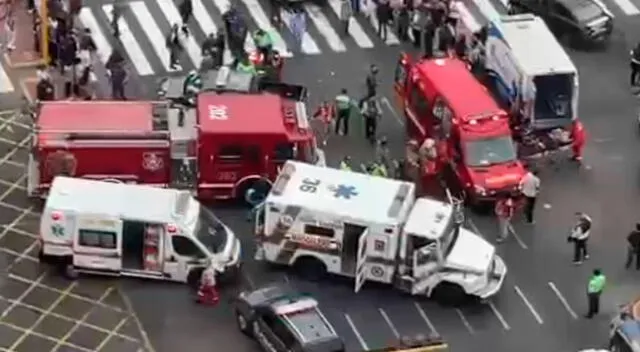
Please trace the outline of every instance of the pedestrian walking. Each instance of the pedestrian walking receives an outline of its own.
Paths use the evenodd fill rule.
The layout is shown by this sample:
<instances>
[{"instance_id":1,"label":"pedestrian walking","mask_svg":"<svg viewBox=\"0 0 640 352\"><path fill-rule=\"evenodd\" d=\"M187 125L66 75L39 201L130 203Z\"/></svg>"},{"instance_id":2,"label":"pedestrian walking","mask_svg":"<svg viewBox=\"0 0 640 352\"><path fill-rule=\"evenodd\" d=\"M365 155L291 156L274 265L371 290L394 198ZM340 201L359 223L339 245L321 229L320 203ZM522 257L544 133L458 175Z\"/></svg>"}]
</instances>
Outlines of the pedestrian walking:
<instances>
[{"instance_id":1,"label":"pedestrian walking","mask_svg":"<svg viewBox=\"0 0 640 352\"><path fill-rule=\"evenodd\" d=\"M335 115L334 106L328 102L326 100L320 104L318 108L313 115L315 121L315 125L316 133L318 140L320 140L323 146L326 146L328 139L330 135L333 121Z\"/></svg>"},{"instance_id":2,"label":"pedestrian walking","mask_svg":"<svg viewBox=\"0 0 640 352\"><path fill-rule=\"evenodd\" d=\"M345 36L349 34L349 27L350 21L353 16L353 9L351 5L348 0L341 0L340 5L340 18L343 28L343 33Z\"/></svg>"},{"instance_id":3,"label":"pedestrian walking","mask_svg":"<svg viewBox=\"0 0 640 352\"><path fill-rule=\"evenodd\" d=\"M4 32L4 47L7 51L11 51L15 50L16 32L16 23L13 14L7 14L5 21Z\"/></svg>"},{"instance_id":4,"label":"pedestrian walking","mask_svg":"<svg viewBox=\"0 0 640 352\"><path fill-rule=\"evenodd\" d=\"M640 81L640 41L636 46L631 52L630 65L630 83L633 88L638 85Z\"/></svg>"},{"instance_id":5,"label":"pedestrian walking","mask_svg":"<svg viewBox=\"0 0 640 352\"><path fill-rule=\"evenodd\" d=\"M378 122L381 118L382 114L382 109L378 98L374 95L364 101L362 105L361 111L364 121L365 138L374 146L376 142L376 138Z\"/></svg>"},{"instance_id":6,"label":"pedestrian walking","mask_svg":"<svg viewBox=\"0 0 640 352\"><path fill-rule=\"evenodd\" d=\"M336 96L335 101L336 118L335 127L335 134L347 136L349 131L349 121L352 109L354 106L353 100L349 97L347 89L342 89L340 93Z\"/></svg>"},{"instance_id":7,"label":"pedestrian walking","mask_svg":"<svg viewBox=\"0 0 640 352\"><path fill-rule=\"evenodd\" d=\"M510 230L511 224L511 220L515 212L515 203L512 197L509 194L508 196L500 197L496 202L495 208L495 212L498 222L498 229L499 227L498 236L496 242L500 243L506 240L508 236Z\"/></svg>"},{"instance_id":8,"label":"pedestrian walking","mask_svg":"<svg viewBox=\"0 0 640 352\"><path fill-rule=\"evenodd\" d=\"M361 0L350 0L351 7L353 12L355 13L359 13L360 11L361 4L360 3Z\"/></svg>"},{"instance_id":9,"label":"pedestrian walking","mask_svg":"<svg viewBox=\"0 0 640 352\"><path fill-rule=\"evenodd\" d=\"M540 181L537 170L529 170L521 180L519 186L520 192L523 194L525 202L524 211L526 222L530 224L534 224L534 213L536 202L536 200L540 190Z\"/></svg>"},{"instance_id":10,"label":"pedestrian walking","mask_svg":"<svg viewBox=\"0 0 640 352\"><path fill-rule=\"evenodd\" d=\"M305 12L298 6L293 7L293 14L291 15L290 22L291 30L294 37L294 41L298 50L302 50L303 37L306 31L306 19Z\"/></svg>"},{"instance_id":11,"label":"pedestrian walking","mask_svg":"<svg viewBox=\"0 0 640 352\"><path fill-rule=\"evenodd\" d=\"M627 249L627 257L625 267L627 269L629 269L635 257L636 265L636 270L640 270L640 223L636 223L635 230L630 233L627 237L628 248Z\"/></svg>"},{"instance_id":12,"label":"pedestrian walking","mask_svg":"<svg viewBox=\"0 0 640 352\"><path fill-rule=\"evenodd\" d=\"M169 60L169 69L174 70L181 70L182 68L179 62L179 57L180 53L183 49L179 33L179 26L176 22L171 28L167 36L166 41L166 45L169 50L170 57Z\"/></svg>"},{"instance_id":13,"label":"pedestrian walking","mask_svg":"<svg viewBox=\"0 0 640 352\"><path fill-rule=\"evenodd\" d=\"M591 318L599 313L600 299L602 293L605 287L606 283L606 277L602 273L600 269L594 269L592 274L588 282L587 290L588 304L588 313L584 316L588 319L592 319Z\"/></svg>"},{"instance_id":14,"label":"pedestrian walking","mask_svg":"<svg viewBox=\"0 0 640 352\"><path fill-rule=\"evenodd\" d=\"M375 15L378 22L377 34L382 40L386 42L388 35L388 29L389 23L392 19L392 10L390 6L389 0L380 0L377 5L375 11Z\"/></svg>"},{"instance_id":15,"label":"pedestrian walking","mask_svg":"<svg viewBox=\"0 0 640 352\"><path fill-rule=\"evenodd\" d=\"M111 23L110 23L113 35L116 39L119 39L120 35L119 21L122 15L124 8L120 0L113 4L112 13Z\"/></svg>"},{"instance_id":16,"label":"pedestrian walking","mask_svg":"<svg viewBox=\"0 0 640 352\"><path fill-rule=\"evenodd\" d=\"M377 95L378 81L378 71L379 73L378 67L374 64L370 64L369 71L366 77L365 82L365 96L359 101L359 106L362 106L363 102Z\"/></svg>"},{"instance_id":17,"label":"pedestrian walking","mask_svg":"<svg viewBox=\"0 0 640 352\"><path fill-rule=\"evenodd\" d=\"M577 217L577 222L572 229L568 239L568 241L573 243L574 249L573 264L579 265L583 263L583 261L589 259L587 243L589 238L592 225L592 220L586 213L576 213Z\"/></svg>"},{"instance_id":18,"label":"pedestrian walking","mask_svg":"<svg viewBox=\"0 0 640 352\"><path fill-rule=\"evenodd\" d=\"M216 277L217 273L216 269L217 263L214 259L207 268L202 272L198 289L197 294L196 302L201 304L210 305L216 305L219 301L219 295L218 291L216 287Z\"/></svg>"},{"instance_id":19,"label":"pedestrian walking","mask_svg":"<svg viewBox=\"0 0 640 352\"><path fill-rule=\"evenodd\" d=\"M179 8L179 12L181 17L182 23L182 31L186 37L189 35L188 24L193 12L193 7L192 0L184 0L180 3Z\"/></svg>"},{"instance_id":20,"label":"pedestrian walking","mask_svg":"<svg viewBox=\"0 0 640 352\"><path fill-rule=\"evenodd\" d=\"M115 65L110 71L109 69L110 74L111 94L113 100L127 100L125 92L125 88L128 78L128 74L125 65Z\"/></svg>"}]
</instances>

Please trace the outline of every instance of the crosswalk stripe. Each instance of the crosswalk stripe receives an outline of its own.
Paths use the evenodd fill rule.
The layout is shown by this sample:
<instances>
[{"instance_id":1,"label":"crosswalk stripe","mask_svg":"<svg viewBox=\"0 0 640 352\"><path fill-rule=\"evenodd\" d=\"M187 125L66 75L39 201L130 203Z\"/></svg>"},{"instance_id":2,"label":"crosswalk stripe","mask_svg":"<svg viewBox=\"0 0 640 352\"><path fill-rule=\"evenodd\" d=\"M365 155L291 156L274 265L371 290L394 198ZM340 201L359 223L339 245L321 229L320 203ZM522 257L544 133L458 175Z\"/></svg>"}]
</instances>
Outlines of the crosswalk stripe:
<instances>
[{"instance_id":1,"label":"crosswalk stripe","mask_svg":"<svg viewBox=\"0 0 640 352\"><path fill-rule=\"evenodd\" d=\"M218 29L216 25L212 19L208 14L208 12L201 1L202 0L192 0L193 10L193 15L196 21L205 35L212 33L217 33Z\"/></svg>"},{"instance_id":2,"label":"crosswalk stripe","mask_svg":"<svg viewBox=\"0 0 640 352\"><path fill-rule=\"evenodd\" d=\"M188 36L182 36L182 43L185 47L187 53L194 66L195 67L199 67L202 61L201 50L198 44L197 44L193 35L189 34ZM181 24L181 17L172 0L156 0L156 1L165 17L170 24L170 25L177 24Z\"/></svg>"},{"instance_id":3,"label":"crosswalk stripe","mask_svg":"<svg viewBox=\"0 0 640 352\"><path fill-rule=\"evenodd\" d=\"M613 0L621 9L626 15L631 16L640 14L640 10L629 0Z\"/></svg>"},{"instance_id":4,"label":"crosswalk stripe","mask_svg":"<svg viewBox=\"0 0 640 352\"><path fill-rule=\"evenodd\" d=\"M478 23L464 3L460 1L454 1L454 5L461 17L462 21L473 34L481 29L481 25Z\"/></svg>"},{"instance_id":5,"label":"crosswalk stripe","mask_svg":"<svg viewBox=\"0 0 640 352\"><path fill-rule=\"evenodd\" d=\"M338 35L331 24L322 11L317 5L309 4L305 4L304 6L310 18L317 28L322 35L324 36L332 50L336 52L343 52L347 50L343 42Z\"/></svg>"},{"instance_id":6,"label":"crosswalk stripe","mask_svg":"<svg viewBox=\"0 0 640 352\"><path fill-rule=\"evenodd\" d=\"M368 36L358 21L354 18L351 18L349 25L349 33L358 45L362 48L373 48L374 44ZM340 0L329 0L329 4L336 16L340 19Z\"/></svg>"},{"instance_id":7,"label":"crosswalk stripe","mask_svg":"<svg viewBox=\"0 0 640 352\"><path fill-rule=\"evenodd\" d=\"M321 51L313 39L306 30L308 23L307 25L306 18L306 13L305 16L305 23L303 27L305 31L302 35L301 51L306 54L311 55L316 55L321 53ZM284 10L281 10L281 16L287 27L293 32L291 20L294 15Z\"/></svg>"},{"instance_id":8,"label":"crosswalk stripe","mask_svg":"<svg viewBox=\"0 0 640 352\"><path fill-rule=\"evenodd\" d=\"M284 57L292 57L293 55L289 50L285 42L279 32L272 26L270 21L268 17L257 0L242 0L242 1L251 14L258 27L268 32L272 37L274 44L274 48Z\"/></svg>"},{"instance_id":9,"label":"crosswalk stripe","mask_svg":"<svg viewBox=\"0 0 640 352\"><path fill-rule=\"evenodd\" d=\"M91 35L96 45L97 49L97 54L100 59L102 63L106 63L111 54L112 50L111 45L104 35L102 29L90 8L82 8L79 14L79 18L83 25L91 31Z\"/></svg>"},{"instance_id":10,"label":"crosswalk stripe","mask_svg":"<svg viewBox=\"0 0 640 352\"><path fill-rule=\"evenodd\" d=\"M14 87L8 75L5 70L4 65L0 63L0 93L9 93L14 91Z\"/></svg>"},{"instance_id":11,"label":"crosswalk stripe","mask_svg":"<svg viewBox=\"0 0 640 352\"><path fill-rule=\"evenodd\" d=\"M165 68L169 68L169 57L170 53L166 47L166 41L165 36L160 29L153 18L146 5L143 1L134 1L129 3L133 14L136 18L143 29L155 52Z\"/></svg>"},{"instance_id":12,"label":"crosswalk stripe","mask_svg":"<svg viewBox=\"0 0 640 352\"><path fill-rule=\"evenodd\" d=\"M393 28L391 26L388 29L386 44L391 45L399 45L400 43L399 39L397 38L393 32ZM368 16L370 22L376 31L379 27L379 24L375 14L372 14Z\"/></svg>"},{"instance_id":13,"label":"crosswalk stripe","mask_svg":"<svg viewBox=\"0 0 640 352\"><path fill-rule=\"evenodd\" d=\"M139 75L144 76L155 74L149 62L140 46L133 35L127 23L123 18L119 18L118 24L120 35L119 39L128 55L130 59L129 61L134 65ZM113 5L109 4L110 5L103 5L102 8L103 12L109 17L113 11Z\"/></svg>"}]
</instances>

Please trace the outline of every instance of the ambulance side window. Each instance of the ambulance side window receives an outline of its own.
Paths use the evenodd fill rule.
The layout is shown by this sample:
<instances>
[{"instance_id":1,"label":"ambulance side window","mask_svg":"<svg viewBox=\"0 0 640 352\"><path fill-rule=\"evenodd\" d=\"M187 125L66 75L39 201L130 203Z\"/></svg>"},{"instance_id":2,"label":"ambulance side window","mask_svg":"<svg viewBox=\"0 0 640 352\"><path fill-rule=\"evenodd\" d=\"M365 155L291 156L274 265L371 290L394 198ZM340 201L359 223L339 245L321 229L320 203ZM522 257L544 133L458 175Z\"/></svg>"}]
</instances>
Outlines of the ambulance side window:
<instances>
[{"instance_id":1,"label":"ambulance side window","mask_svg":"<svg viewBox=\"0 0 640 352\"><path fill-rule=\"evenodd\" d=\"M115 249L117 244L116 237L116 233L114 232L95 230L89 230L79 229L79 235L78 242L80 246L101 248L104 249Z\"/></svg>"},{"instance_id":2,"label":"ambulance side window","mask_svg":"<svg viewBox=\"0 0 640 352\"><path fill-rule=\"evenodd\" d=\"M200 249L195 245L191 239L181 236L176 235L171 237L172 246L174 250L178 255L188 257L204 257L204 255Z\"/></svg>"},{"instance_id":3,"label":"ambulance side window","mask_svg":"<svg viewBox=\"0 0 640 352\"><path fill-rule=\"evenodd\" d=\"M243 147L236 145L224 145L220 147L218 154L218 159L224 162L237 162L243 158Z\"/></svg>"}]
</instances>

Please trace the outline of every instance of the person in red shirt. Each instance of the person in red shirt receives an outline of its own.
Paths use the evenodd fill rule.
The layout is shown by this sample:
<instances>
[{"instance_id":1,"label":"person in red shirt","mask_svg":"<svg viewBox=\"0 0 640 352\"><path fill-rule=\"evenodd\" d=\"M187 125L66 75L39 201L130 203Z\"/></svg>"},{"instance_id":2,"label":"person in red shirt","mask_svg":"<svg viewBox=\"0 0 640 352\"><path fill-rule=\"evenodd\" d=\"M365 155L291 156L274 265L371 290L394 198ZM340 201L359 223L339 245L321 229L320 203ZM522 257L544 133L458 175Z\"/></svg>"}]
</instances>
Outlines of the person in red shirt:
<instances>
[{"instance_id":1,"label":"person in red shirt","mask_svg":"<svg viewBox=\"0 0 640 352\"><path fill-rule=\"evenodd\" d=\"M200 283L197 293L197 302L201 304L210 305L216 305L219 300L219 295L218 291L216 287L216 271L214 266L210 265L207 269L204 270L201 276Z\"/></svg>"},{"instance_id":2,"label":"person in red shirt","mask_svg":"<svg viewBox=\"0 0 640 352\"><path fill-rule=\"evenodd\" d=\"M315 112L314 111L313 117L316 121L316 133L319 140L321 141L322 145L326 146L335 114L334 105L324 100L319 106Z\"/></svg>"},{"instance_id":3,"label":"person in red shirt","mask_svg":"<svg viewBox=\"0 0 640 352\"><path fill-rule=\"evenodd\" d=\"M586 144L586 132L584 126L580 121L577 120L572 123L571 135L572 139L572 153L573 151L572 159L578 162L582 162L582 156L585 144Z\"/></svg>"},{"instance_id":4,"label":"person in red shirt","mask_svg":"<svg viewBox=\"0 0 640 352\"><path fill-rule=\"evenodd\" d=\"M511 224L511 220L514 214L515 210L515 201L510 195L501 197L496 200L495 211L498 222L499 231L498 236L496 240L499 243L503 242L508 236L510 229Z\"/></svg>"}]
</instances>

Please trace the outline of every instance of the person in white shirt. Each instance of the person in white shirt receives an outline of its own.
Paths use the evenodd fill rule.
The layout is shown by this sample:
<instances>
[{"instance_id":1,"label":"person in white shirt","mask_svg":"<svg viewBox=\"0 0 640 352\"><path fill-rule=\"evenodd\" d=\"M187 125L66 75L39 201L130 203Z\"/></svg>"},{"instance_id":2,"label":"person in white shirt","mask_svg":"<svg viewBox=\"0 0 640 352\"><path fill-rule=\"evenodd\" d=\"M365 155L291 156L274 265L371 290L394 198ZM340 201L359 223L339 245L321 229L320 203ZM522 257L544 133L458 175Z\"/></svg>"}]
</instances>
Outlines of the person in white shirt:
<instances>
[{"instance_id":1,"label":"person in white shirt","mask_svg":"<svg viewBox=\"0 0 640 352\"><path fill-rule=\"evenodd\" d=\"M537 196L540 190L540 180L537 175L537 171L533 170L532 172L531 170L521 179L519 187L520 191L525 198L525 205L524 212L526 220L530 225L534 223L533 215Z\"/></svg>"},{"instance_id":2,"label":"person in white shirt","mask_svg":"<svg viewBox=\"0 0 640 352\"><path fill-rule=\"evenodd\" d=\"M574 250L574 254L573 263L577 265L582 264L583 260L589 259L589 256L587 248L587 242L590 235L590 231L592 227L592 220L586 213L575 213L578 217L577 222L572 229L568 239L569 242L573 242Z\"/></svg>"}]
</instances>

